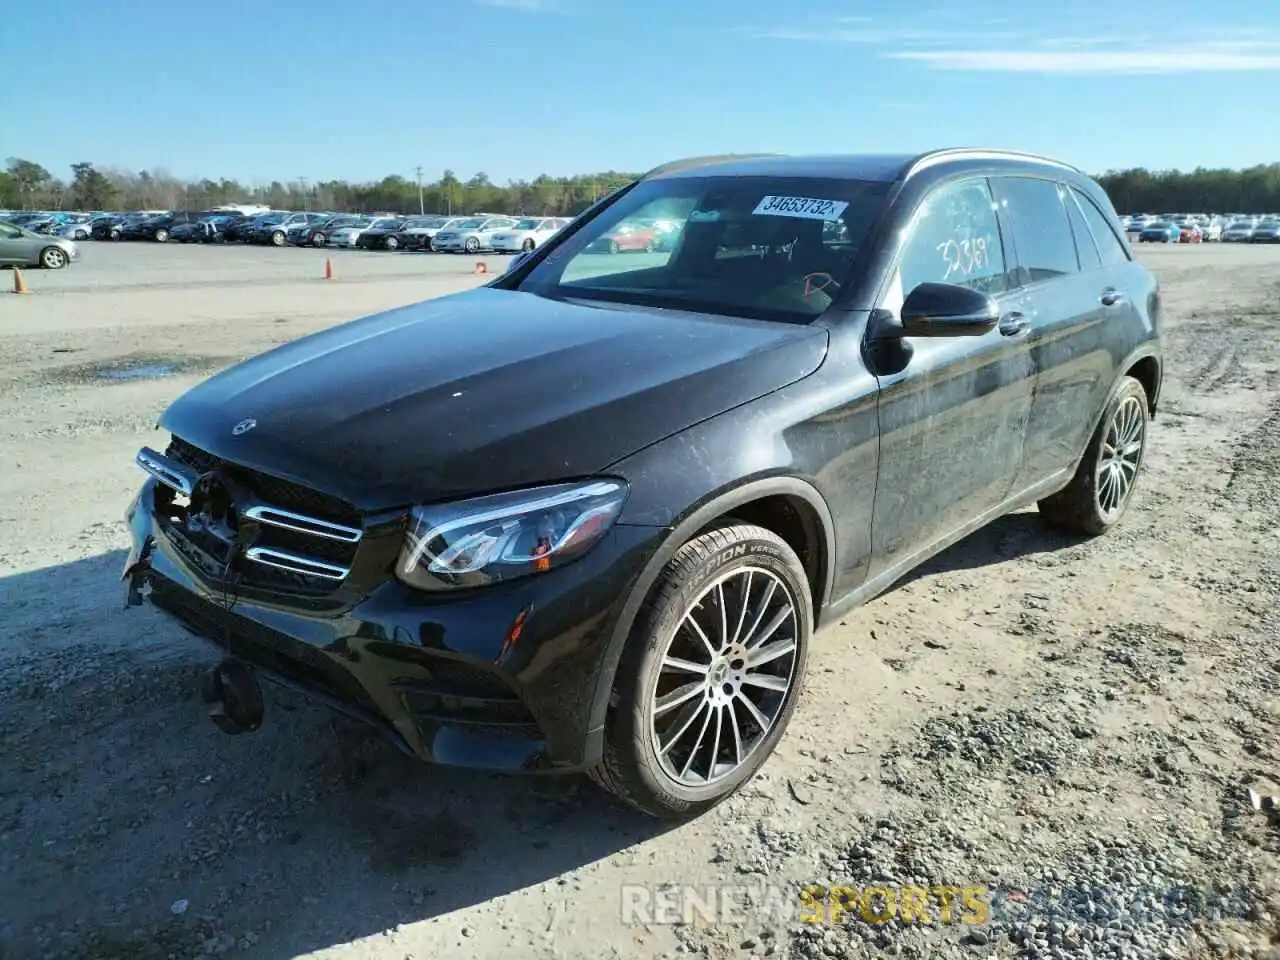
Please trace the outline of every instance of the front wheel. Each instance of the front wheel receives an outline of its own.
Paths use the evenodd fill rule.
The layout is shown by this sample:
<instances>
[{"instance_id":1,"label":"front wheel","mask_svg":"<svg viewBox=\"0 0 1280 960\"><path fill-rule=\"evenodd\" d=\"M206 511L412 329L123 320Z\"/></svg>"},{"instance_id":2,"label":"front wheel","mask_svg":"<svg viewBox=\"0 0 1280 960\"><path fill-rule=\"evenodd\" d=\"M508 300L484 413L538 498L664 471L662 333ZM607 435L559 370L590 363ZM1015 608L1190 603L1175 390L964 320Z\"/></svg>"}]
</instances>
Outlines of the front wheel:
<instances>
[{"instance_id":1,"label":"front wheel","mask_svg":"<svg viewBox=\"0 0 1280 960\"><path fill-rule=\"evenodd\" d=\"M522 252L532 252L535 248L535 241L531 238L525 240L522 245Z\"/></svg>"},{"instance_id":2,"label":"front wheel","mask_svg":"<svg viewBox=\"0 0 1280 960\"><path fill-rule=\"evenodd\" d=\"M155 231L154 237L157 242L164 243L168 241L170 235L168 229L161 228Z\"/></svg>"},{"instance_id":3,"label":"front wheel","mask_svg":"<svg viewBox=\"0 0 1280 960\"><path fill-rule=\"evenodd\" d=\"M312 240L313 245L317 247L324 247L327 242L327 238L325 234L319 232L313 235Z\"/></svg>"},{"instance_id":4,"label":"front wheel","mask_svg":"<svg viewBox=\"0 0 1280 960\"><path fill-rule=\"evenodd\" d=\"M286 234L282 231L277 230L272 233L270 239L271 244L278 247L284 246L286 242Z\"/></svg>"},{"instance_id":5,"label":"front wheel","mask_svg":"<svg viewBox=\"0 0 1280 960\"><path fill-rule=\"evenodd\" d=\"M469 254L474 254L479 252L480 248L480 243L478 239L474 237L470 237L466 239L464 247L466 252Z\"/></svg>"},{"instance_id":6,"label":"front wheel","mask_svg":"<svg viewBox=\"0 0 1280 960\"><path fill-rule=\"evenodd\" d=\"M788 544L768 529L746 523L731 523L710 529L682 546L667 564L636 619L616 674L606 726L604 756L591 775L598 783L642 811L661 818L684 818L700 814L732 794L762 766L781 738L798 699L813 622L812 604L804 568Z\"/></svg>"},{"instance_id":7,"label":"front wheel","mask_svg":"<svg viewBox=\"0 0 1280 960\"><path fill-rule=\"evenodd\" d=\"M1125 377L1110 402L1071 481L1066 488L1039 502L1039 512L1054 525L1072 532L1092 536L1104 535L1124 517L1132 497L1145 454L1149 416L1148 397L1141 383L1132 377Z\"/></svg>"},{"instance_id":8,"label":"front wheel","mask_svg":"<svg viewBox=\"0 0 1280 960\"><path fill-rule=\"evenodd\" d=\"M399 249L399 240L393 236L388 236L385 241L385 246L387 250L392 251Z\"/></svg>"},{"instance_id":9,"label":"front wheel","mask_svg":"<svg viewBox=\"0 0 1280 960\"><path fill-rule=\"evenodd\" d=\"M58 247L47 247L41 252L40 259L40 263L43 268L50 269L60 269L66 266L68 262L68 257L65 251Z\"/></svg>"}]
</instances>

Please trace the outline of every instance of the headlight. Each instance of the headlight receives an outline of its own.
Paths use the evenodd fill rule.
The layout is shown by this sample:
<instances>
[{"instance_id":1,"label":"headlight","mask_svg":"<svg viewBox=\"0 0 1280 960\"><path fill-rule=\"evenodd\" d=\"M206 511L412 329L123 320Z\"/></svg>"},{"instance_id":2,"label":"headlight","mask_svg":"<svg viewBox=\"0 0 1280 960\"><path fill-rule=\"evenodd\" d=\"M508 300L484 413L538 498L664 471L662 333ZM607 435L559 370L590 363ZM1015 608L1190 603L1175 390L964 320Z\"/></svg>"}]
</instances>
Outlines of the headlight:
<instances>
[{"instance_id":1,"label":"headlight","mask_svg":"<svg viewBox=\"0 0 1280 960\"><path fill-rule=\"evenodd\" d=\"M486 496L450 504L414 508L409 529L397 563L396 573L403 582L426 591L483 586L546 571L576 559L601 540L618 517L627 494L625 482L607 478Z\"/></svg>"}]
</instances>

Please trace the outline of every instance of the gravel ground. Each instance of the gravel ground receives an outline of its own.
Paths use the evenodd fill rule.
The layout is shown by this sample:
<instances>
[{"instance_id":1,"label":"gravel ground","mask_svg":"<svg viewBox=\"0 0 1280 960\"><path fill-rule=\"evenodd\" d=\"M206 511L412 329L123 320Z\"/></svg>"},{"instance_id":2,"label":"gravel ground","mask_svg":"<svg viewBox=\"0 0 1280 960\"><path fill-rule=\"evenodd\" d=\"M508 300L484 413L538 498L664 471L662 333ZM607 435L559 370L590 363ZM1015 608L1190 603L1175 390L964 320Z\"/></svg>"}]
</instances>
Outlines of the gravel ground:
<instances>
[{"instance_id":1,"label":"gravel ground","mask_svg":"<svg viewBox=\"0 0 1280 960\"><path fill-rule=\"evenodd\" d=\"M777 754L748 788L703 819L670 830L628 811L581 779L517 779L425 767L404 759L360 728L294 696L272 692L266 727L252 737L226 738L203 717L194 682L210 650L146 607L124 612L118 578L126 539L120 516L139 478L131 460L163 406L209 371L324 325L475 284L470 257L334 252L335 281L322 281L324 254L313 251L86 244L84 261L59 274L29 272L30 297L0 296L0 461L0 915L0 957L145 960L223 955L254 958L617 957L1224 957L1280 955L1280 817L1252 808L1249 790L1278 794L1280 523L1280 249L1219 246L1140 250L1166 287L1168 368L1164 400L1133 513L1110 537L1083 543L1046 532L1032 510L1002 519L816 638L806 695ZM807 923L799 891L821 904L854 902Z\"/></svg>"}]
</instances>

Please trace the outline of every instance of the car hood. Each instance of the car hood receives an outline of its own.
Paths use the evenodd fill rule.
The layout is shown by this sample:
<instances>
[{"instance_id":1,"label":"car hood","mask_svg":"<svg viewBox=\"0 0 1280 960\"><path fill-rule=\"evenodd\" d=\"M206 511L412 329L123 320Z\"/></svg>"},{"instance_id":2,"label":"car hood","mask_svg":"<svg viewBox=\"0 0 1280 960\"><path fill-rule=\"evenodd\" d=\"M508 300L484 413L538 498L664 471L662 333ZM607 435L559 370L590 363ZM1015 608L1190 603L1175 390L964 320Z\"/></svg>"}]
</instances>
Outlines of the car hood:
<instances>
[{"instance_id":1,"label":"car hood","mask_svg":"<svg viewBox=\"0 0 1280 960\"><path fill-rule=\"evenodd\" d=\"M364 511L589 475L658 440L807 376L820 366L828 346L825 328L675 312L557 302L530 294L481 288L358 320L305 337L230 368L190 390L165 411L159 426L219 457L338 495ZM252 419L254 427L233 435L233 428Z\"/></svg>"}]
</instances>

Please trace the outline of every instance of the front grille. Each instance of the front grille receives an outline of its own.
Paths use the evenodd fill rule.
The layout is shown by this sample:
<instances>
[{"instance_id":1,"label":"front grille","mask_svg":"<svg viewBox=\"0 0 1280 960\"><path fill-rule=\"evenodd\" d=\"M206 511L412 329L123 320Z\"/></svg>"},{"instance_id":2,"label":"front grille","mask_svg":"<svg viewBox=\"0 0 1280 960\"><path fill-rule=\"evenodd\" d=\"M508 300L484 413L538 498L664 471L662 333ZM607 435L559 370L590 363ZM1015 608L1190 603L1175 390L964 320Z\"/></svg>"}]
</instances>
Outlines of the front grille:
<instances>
[{"instance_id":1,"label":"front grille","mask_svg":"<svg viewBox=\"0 0 1280 960\"><path fill-rule=\"evenodd\" d=\"M310 488L257 471L252 470L215 456L178 437L174 437L166 452L168 456L175 457L202 473L218 468L251 490L264 501L283 508L349 526L359 527L361 518L355 508L340 499Z\"/></svg>"},{"instance_id":2,"label":"front grille","mask_svg":"<svg viewBox=\"0 0 1280 960\"><path fill-rule=\"evenodd\" d=\"M228 510L223 523L214 526L175 522L167 526L171 541L203 571L214 569L230 557L230 549L246 522L257 524L257 533L238 565L241 585L300 597L330 593L346 579L355 561L363 535L361 516L352 506L328 494L224 460L175 436L165 454L201 475L215 470L247 490L257 502L252 506L236 504Z\"/></svg>"}]
</instances>

